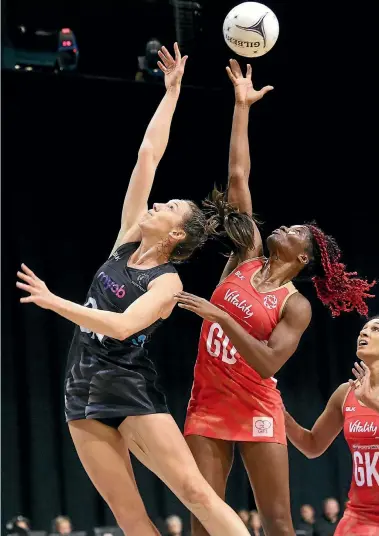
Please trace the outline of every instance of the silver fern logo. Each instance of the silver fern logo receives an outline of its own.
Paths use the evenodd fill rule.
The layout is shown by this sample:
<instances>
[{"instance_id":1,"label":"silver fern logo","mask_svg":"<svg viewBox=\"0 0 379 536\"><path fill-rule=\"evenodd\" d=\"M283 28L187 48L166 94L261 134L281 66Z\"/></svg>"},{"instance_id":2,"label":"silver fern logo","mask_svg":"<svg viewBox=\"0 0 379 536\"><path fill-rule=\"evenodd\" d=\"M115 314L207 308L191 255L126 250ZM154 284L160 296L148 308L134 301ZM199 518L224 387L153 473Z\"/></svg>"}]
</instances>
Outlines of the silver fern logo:
<instances>
[{"instance_id":1,"label":"silver fern logo","mask_svg":"<svg viewBox=\"0 0 379 536\"><path fill-rule=\"evenodd\" d=\"M257 34L261 36L263 39L264 49L266 46L266 35L264 25L263 23L264 19L268 13L269 12L267 12L259 18L257 22L253 23L251 26L247 27L236 25L237 28L252 32Z\"/></svg>"}]
</instances>

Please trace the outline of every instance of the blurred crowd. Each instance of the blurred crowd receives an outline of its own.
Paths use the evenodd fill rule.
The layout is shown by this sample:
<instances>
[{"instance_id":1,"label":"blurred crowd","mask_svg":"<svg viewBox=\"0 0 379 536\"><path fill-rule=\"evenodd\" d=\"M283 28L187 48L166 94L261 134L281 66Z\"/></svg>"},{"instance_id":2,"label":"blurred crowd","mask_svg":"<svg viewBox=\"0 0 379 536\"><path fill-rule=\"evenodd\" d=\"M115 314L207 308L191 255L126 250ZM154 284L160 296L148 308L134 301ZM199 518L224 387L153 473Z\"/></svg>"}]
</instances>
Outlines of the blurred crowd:
<instances>
[{"instance_id":1,"label":"blurred crowd","mask_svg":"<svg viewBox=\"0 0 379 536\"><path fill-rule=\"evenodd\" d=\"M332 536L342 515L339 503L335 498L326 498L323 503L321 516L316 516L316 512L314 507L308 504L302 505L300 509L300 522L295 525L296 535L301 536ZM93 536L85 531L79 531L75 530L69 517L61 515L53 519L49 530L34 530L29 519L20 515L14 518L7 523L7 529L8 535L21 536ZM256 510L239 509L238 514L247 527L252 536L264 536L260 518ZM182 519L176 515L170 515L163 524L157 523L160 527L161 533L167 536L190 536L189 532L184 531ZM98 527L93 530L94 536L123 536L121 530L117 527Z\"/></svg>"}]
</instances>

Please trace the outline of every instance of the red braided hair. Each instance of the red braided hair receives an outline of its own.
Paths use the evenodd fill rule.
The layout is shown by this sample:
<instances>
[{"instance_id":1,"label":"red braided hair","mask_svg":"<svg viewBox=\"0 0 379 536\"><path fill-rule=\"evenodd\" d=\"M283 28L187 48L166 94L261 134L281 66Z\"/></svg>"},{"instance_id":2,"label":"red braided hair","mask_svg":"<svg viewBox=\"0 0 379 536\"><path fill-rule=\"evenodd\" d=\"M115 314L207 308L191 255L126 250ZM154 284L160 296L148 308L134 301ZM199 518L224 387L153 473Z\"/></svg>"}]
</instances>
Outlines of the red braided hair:
<instances>
[{"instance_id":1,"label":"red braided hair","mask_svg":"<svg viewBox=\"0 0 379 536\"><path fill-rule=\"evenodd\" d=\"M375 297L367 292L376 284L376 280L370 283L367 280L356 278L357 272L346 272L346 266L340 262L341 252L333 238L324 234L323 231L313 224L308 224L307 226L319 251L320 257L320 263L324 272L323 275L315 275L312 279L317 292L318 297L324 305L328 306L333 317L339 316L341 312L349 312L356 309L359 314L367 316L368 312L368 307L364 299Z\"/></svg>"}]
</instances>

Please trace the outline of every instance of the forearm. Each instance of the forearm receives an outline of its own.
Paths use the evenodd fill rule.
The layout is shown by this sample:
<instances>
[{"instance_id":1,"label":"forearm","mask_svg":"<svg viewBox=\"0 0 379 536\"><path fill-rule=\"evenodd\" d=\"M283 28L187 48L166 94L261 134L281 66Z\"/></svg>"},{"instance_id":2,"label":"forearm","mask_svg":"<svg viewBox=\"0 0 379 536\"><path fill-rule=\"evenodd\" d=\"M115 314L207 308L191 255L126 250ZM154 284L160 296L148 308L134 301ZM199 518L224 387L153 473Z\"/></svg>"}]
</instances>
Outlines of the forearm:
<instances>
[{"instance_id":1,"label":"forearm","mask_svg":"<svg viewBox=\"0 0 379 536\"><path fill-rule=\"evenodd\" d=\"M156 164L160 161L167 147L172 120L176 107L180 93L180 85L174 87L170 87L166 92L147 128L141 148L147 145L152 151L154 160Z\"/></svg>"},{"instance_id":2,"label":"forearm","mask_svg":"<svg viewBox=\"0 0 379 536\"><path fill-rule=\"evenodd\" d=\"M285 420L286 432L287 436L293 445L308 458L312 458L316 457L320 454L318 451L316 443L313 436L312 431L304 428L297 423L289 413L285 411Z\"/></svg>"},{"instance_id":3,"label":"forearm","mask_svg":"<svg viewBox=\"0 0 379 536\"><path fill-rule=\"evenodd\" d=\"M229 181L242 178L246 182L248 182L250 171L250 158L248 132L249 114L250 106L236 102L234 110L229 155Z\"/></svg>"},{"instance_id":4,"label":"forearm","mask_svg":"<svg viewBox=\"0 0 379 536\"><path fill-rule=\"evenodd\" d=\"M218 322L223 330L239 353L252 368L263 378L268 378L272 376L277 372L278 368L275 357L275 352L264 342L258 340L252 336L229 315L226 313L221 313Z\"/></svg>"},{"instance_id":5,"label":"forearm","mask_svg":"<svg viewBox=\"0 0 379 536\"><path fill-rule=\"evenodd\" d=\"M112 338L124 340L124 319L122 314L109 311L104 311L83 306L56 296L51 310L70 321L80 326L88 329L92 332L101 334Z\"/></svg>"}]
</instances>

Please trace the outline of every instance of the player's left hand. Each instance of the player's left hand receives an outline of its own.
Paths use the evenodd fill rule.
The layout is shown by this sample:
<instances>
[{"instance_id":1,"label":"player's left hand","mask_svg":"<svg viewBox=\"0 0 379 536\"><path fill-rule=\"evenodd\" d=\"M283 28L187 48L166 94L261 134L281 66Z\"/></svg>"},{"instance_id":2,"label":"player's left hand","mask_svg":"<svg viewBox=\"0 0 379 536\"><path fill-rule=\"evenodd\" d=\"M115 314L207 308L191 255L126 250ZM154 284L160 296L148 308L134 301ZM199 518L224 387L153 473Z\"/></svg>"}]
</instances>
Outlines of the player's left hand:
<instances>
[{"instance_id":1,"label":"player's left hand","mask_svg":"<svg viewBox=\"0 0 379 536\"><path fill-rule=\"evenodd\" d=\"M16 286L21 289L29 293L30 295L26 297L22 297L20 300L21 303L34 303L40 307L45 309L49 309L53 306L55 295L51 293L45 283L40 279L24 264L21 265L22 271L17 272L18 278L23 280L24 282L17 281Z\"/></svg>"},{"instance_id":2,"label":"player's left hand","mask_svg":"<svg viewBox=\"0 0 379 536\"><path fill-rule=\"evenodd\" d=\"M362 360L360 363L355 362L355 368L351 369L356 379L356 382L350 379L349 382L352 389L354 389L355 394L356 398L364 404L370 406L370 402L374 402L378 403L379 399L379 388L373 388L370 382L371 374L370 370Z\"/></svg>"},{"instance_id":3,"label":"player's left hand","mask_svg":"<svg viewBox=\"0 0 379 536\"><path fill-rule=\"evenodd\" d=\"M194 295L183 291L175 294L175 298L178 303L178 307L191 311L195 313L204 319L212 322L216 322L220 319L221 315L225 314L221 309L212 304L207 300Z\"/></svg>"},{"instance_id":4,"label":"player's left hand","mask_svg":"<svg viewBox=\"0 0 379 536\"><path fill-rule=\"evenodd\" d=\"M273 86L266 86L259 90L254 90L252 79L252 71L250 63L247 66L246 77L244 77L240 66L236 59L230 59L230 66L226 67L227 73L234 86L236 103L239 104L250 106L259 100L263 98L266 93L274 89Z\"/></svg>"}]
</instances>

